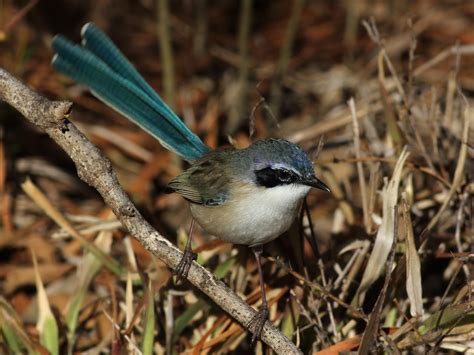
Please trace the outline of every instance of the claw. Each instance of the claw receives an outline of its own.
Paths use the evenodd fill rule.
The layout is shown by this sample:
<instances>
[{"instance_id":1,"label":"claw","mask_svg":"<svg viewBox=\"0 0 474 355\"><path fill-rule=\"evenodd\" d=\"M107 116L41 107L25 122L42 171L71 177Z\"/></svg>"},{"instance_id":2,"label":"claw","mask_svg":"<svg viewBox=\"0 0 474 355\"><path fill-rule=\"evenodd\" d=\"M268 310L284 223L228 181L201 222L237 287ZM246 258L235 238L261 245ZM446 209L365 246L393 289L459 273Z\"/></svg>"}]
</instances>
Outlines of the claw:
<instances>
[{"instance_id":1,"label":"claw","mask_svg":"<svg viewBox=\"0 0 474 355\"><path fill-rule=\"evenodd\" d=\"M251 347L255 347L257 341L261 339L262 332L266 321L268 320L269 315L269 311L267 305L262 305L261 309L254 316L247 324L247 328L252 330L253 332L251 343Z\"/></svg>"},{"instance_id":2,"label":"claw","mask_svg":"<svg viewBox=\"0 0 474 355\"><path fill-rule=\"evenodd\" d=\"M177 278L177 282L180 282L187 278L189 270L193 261L197 260L197 254L192 251L192 242L191 242L193 234L194 224L194 219L193 219L190 226L187 243L182 257L176 268L173 273Z\"/></svg>"},{"instance_id":3,"label":"claw","mask_svg":"<svg viewBox=\"0 0 474 355\"><path fill-rule=\"evenodd\" d=\"M187 278L192 262L196 260L197 258L197 254L191 251L187 250L186 249L179 263L173 273L177 278L177 281L180 282L185 281L183 280Z\"/></svg>"}]
</instances>

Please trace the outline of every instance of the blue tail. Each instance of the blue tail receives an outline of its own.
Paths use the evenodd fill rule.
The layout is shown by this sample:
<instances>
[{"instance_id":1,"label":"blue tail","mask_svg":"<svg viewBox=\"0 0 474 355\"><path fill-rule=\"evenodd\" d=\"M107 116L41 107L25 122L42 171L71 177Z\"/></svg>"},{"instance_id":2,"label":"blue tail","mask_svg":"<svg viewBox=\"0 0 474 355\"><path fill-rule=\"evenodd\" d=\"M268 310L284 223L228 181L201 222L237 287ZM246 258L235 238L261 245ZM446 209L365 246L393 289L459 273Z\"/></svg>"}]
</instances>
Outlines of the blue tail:
<instances>
[{"instance_id":1,"label":"blue tail","mask_svg":"<svg viewBox=\"0 0 474 355\"><path fill-rule=\"evenodd\" d=\"M87 23L82 29L81 34L83 39L82 46L76 45L61 36L55 36L52 45L55 52L52 62L53 67L60 72L89 87L92 93L101 100L130 119L160 141L163 146L189 161L195 160L210 150L181 120L162 100L158 94L150 87L139 73L107 36L97 27L91 23Z\"/></svg>"}]
</instances>

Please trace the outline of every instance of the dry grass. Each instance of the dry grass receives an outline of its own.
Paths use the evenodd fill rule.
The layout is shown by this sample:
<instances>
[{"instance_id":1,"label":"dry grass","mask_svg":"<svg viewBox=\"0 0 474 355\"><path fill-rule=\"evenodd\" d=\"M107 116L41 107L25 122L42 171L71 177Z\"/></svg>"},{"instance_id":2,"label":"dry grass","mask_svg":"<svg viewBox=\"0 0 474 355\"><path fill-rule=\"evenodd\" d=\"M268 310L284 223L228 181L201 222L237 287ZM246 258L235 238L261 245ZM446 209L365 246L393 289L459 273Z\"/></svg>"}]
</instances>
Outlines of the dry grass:
<instances>
[{"instance_id":1,"label":"dry grass","mask_svg":"<svg viewBox=\"0 0 474 355\"><path fill-rule=\"evenodd\" d=\"M256 137L283 136L314 152L323 136L324 146L316 159L317 175L331 187L332 195L316 191L307 196L308 213L302 217L303 229L297 226L266 248L264 270L272 322L305 352L328 354L345 350L435 353L449 350L474 353L473 267L474 119L474 6L469 2L440 1L378 2L360 1L346 7L308 1L301 12L289 2L277 1L240 9L237 2L208 3L206 8L198 1L178 1L172 6L170 19L174 75L176 112L210 145L249 145L249 126ZM168 269L158 260L152 259L134 239L124 233L101 199L77 178L69 160L58 148L3 104L0 109L0 353L57 350L61 353L82 352L203 353L249 351L249 338L245 330L189 285L175 285ZM49 97L72 99L76 105L70 118L109 156L124 187L154 226L183 249L190 216L185 202L179 196L162 194L162 186L182 170L184 166L147 135L50 68L51 52L48 45L52 35L59 32L77 40L80 25L91 19L106 30L160 93L162 87L156 4L119 1L111 8L105 2L50 4L7 0L0 4L0 65ZM199 261L255 307L260 304L256 264L245 249L214 241L197 229L195 250ZM27 176L33 181L22 186ZM246 29L234 29L239 22Z\"/></svg>"}]
</instances>

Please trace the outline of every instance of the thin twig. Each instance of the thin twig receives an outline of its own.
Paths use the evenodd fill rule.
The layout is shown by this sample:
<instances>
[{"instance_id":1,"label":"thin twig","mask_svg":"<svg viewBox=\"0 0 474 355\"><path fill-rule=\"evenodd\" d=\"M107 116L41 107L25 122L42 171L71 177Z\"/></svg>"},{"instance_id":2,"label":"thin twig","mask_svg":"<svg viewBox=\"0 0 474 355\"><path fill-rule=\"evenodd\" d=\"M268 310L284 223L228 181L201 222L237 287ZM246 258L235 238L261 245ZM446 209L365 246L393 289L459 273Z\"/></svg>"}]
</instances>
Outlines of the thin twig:
<instances>
[{"instance_id":1,"label":"thin twig","mask_svg":"<svg viewBox=\"0 0 474 355\"><path fill-rule=\"evenodd\" d=\"M279 129L280 127L278 120L274 114L272 110L268 104L266 98L262 95L258 89L259 83L256 88L256 91L259 96L259 100L253 107L250 114L249 119L249 137L252 139L255 133L256 116L255 115L256 111L262 106L274 122L276 127Z\"/></svg>"},{"instance_id":2,"label":"thin twig","mask_svg":"<svg viewBox=\"0 0 474 355\"><path fill-rule=\"evenodd\" d=\"M0 40L2 40L6 35L20 20L24 18L31 9L37 4L39 0L30 0L24 7L11 17L7 24L0 30Z\"/></svg>"},{"instance_id":3,"label":"thin twig","mask_svg":"<svg viewBox=\"0 0 474 355\"><path fill-rule=\"evenodd\" d=\"M208 28L207 9L207 0L200 0L195 2L196 3L195 22L195 27L193 45L194 52L198 57L203 55L205 52L207 37Z\"/></svg>"},{"instance_id":4,"label":"thin twig","mask_svg":"<svg viewBox=\"0 0 474 355\"><path fill-rule=\"evenodd\" d=\"M465 206L468 200L469 194L465 191L460 197L460 202L456 218L455 239L459 254L463 252L463 248L461 240L461 230L464 223L464 219L466 215L464 211ZM463 264L463 270L469 283L471 278L470 273L469 267L465 264Z\"/></svg>"},{"instance_id":5,"label":"thin twig","mask_svg":"<svg viewBox=\"0 0 474 355\"><path fill-rule=\"evenodd\" d=\"M358 160L356 164L357 168L358 175L362 202L364 221L364 225L367 233L371 232L370 231L370 225L369 220L370 216L368 212L367 189L363 168L362 161ZM355 103L352 97L348 102L349 107L352 115L353 121L353 133L355 150L357 159L361 159L360 132L356 112Z\"/></svg>"},{"instance_id":6,"label":"thin twig","mask_svg":"<svg viewBox=\"0 0 474 355\"><path fill-rule=\"evenodd\" d=\"M168 0L158 0L157 8L159 21L158 22L158 28L161 59L161 63L163 63L163 76L164 94L165 100L172 109L175 107L175 81L174 66L173 53L171 43L171 38L169 28L169 11Z\"/></svg>"},{"instance_id":7,"label":"thin twig","mask_svg":"<svg viewBox=\"0 0 474 355\"><path fill-rule=\"evenodd\" d=\"M384 42L380 35L376 26L374 18L371 18L370 21L365 21L367 20L362 21L363 26L365 27L367 32L373 41L378 45L383 56L386 64L392 76L396 86L399 93L403 99L406 106L407 104L407 97L400 80L399 79L394 67L387 53Z\"/></svg>"},{"instance_id":8,"label":"thin twig","mask_svg":"<svg viewBox=\"0 0 474 355\"><path fill-rule=\"evenodd\" d=\"M230 112L229 119L227 123L227 132L230 134L234 133L245 116L242 114L245 110L247 101L248 87L248 81L250 64L249 59L249 37L252 20L253 0L243 0L241 3L239 26L238 42L240 58L239 67L238 89L237 92L233 107Z\"/></svg>"},{"instance_id":9,"label":"thin twig","mask_svg":"<svg viewBox=\"0 0 474 355\"><path fill-rule=\"evenodd\" d=\"M416 35L413 30L413 24L410 18L408 21L408 28L409 26L411 36L410 41L410 45L408 65L408 75L407 88L408 106L410 109L413 102L413 74L414 66L413 68L415 57L415 51L417 47L417 42Z\"/></svg>"},{"instance_id":10,"label":"thin twig","mask_svg":"<svg viewBox=\"0 0 474 355\"><path fill-rule=\"evenodd\" d=\"M283 45L280 52L280 57L277 66L274 80L270 90L271 102L270 106L273 112L278 114L281 101L281 88L282 80L286 72L292 52L292 49L301 14L305 4L305 0L294 0L290 16Z\"/></svg>"},{"instance_id":11,"label":"thin twig","mask_svg":"<svg viewBox=\"0 0 474 355\"><path fill-rule=\"evenodd\" d=\"M395 257L395 250L396 240L393 240L389 256L386 263L387 272L385 278L384 284L370 316L365 330L363 335L358 353L364 355L370 353L373 346L376 341L380 323L381 314L385 304L387 291L391 278L391 274L389 271L392 269ZM395 207L394 216L394 234L397 235L398 229L398 213ZM391 350L397 351L396 348Z\"/></svg>"},{"instance_id":12,"label":"thin twig","mask_svg":"<svg viewBox=\"0 0 474 355\"><path fill-rule=\"evenodd\" d=\"M348 304L332 294L323 287L317 283L310 281L304 277L300 274L296 272L279 260L272 257L267 257L267 259L276 263L280 267L298 280L319 292L325 297L333 301L342 307L348 310L354 317L367 321L367 316L356 308Z\"/></svg>"}]
</instances>

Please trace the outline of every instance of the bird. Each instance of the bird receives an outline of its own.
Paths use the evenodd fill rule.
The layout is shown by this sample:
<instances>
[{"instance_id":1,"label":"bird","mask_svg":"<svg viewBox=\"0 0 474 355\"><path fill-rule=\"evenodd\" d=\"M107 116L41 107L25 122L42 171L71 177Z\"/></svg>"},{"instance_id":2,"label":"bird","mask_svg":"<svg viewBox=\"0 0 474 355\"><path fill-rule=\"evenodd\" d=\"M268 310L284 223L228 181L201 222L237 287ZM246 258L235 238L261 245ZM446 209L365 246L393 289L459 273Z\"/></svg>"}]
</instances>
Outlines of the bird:
<instances>
[{"instance_id":1,"label":"bird","mask_svg":"<svg viewBox=\"0 0 474 355\"><path fill-rule=\"evenodd\" d=\"M52 46L54 53L52 65L55 70L88 87L92 94L145 130L160 142L162 146L189 162L189 168L169 182L166 187L169 192L176 192L189 202L192 221L183 257L174 271L179 279L185 278L196 255L192 250L192 235L195 221L210 235L230 243L249 246L252 250L257 264L262 301L260 309L246 326L253 332L252 345L260 338L269 314L265 291L261 259L263 245L275 239L288 230L300 212L303 201L312 187L330 192L329 187L315 175L313 163L305 151L297 145L286 140L273 138L257 140L245 149L227 148L213 150L202 142L165 103L106 34L93 23L86 23L81 30L81 44L75 44L61 35L53 37Z\"/></svg>"}]
</instances>

